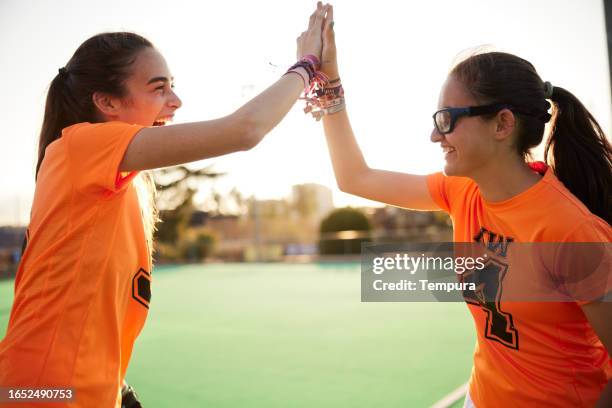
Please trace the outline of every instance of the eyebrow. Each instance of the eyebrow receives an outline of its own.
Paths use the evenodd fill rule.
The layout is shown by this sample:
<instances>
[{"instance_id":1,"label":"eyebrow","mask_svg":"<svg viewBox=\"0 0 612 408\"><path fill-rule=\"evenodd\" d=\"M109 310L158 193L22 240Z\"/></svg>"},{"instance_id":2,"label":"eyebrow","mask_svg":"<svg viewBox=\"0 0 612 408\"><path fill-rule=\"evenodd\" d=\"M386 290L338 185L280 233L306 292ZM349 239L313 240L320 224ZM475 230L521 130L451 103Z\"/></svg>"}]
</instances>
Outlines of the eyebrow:
<instances>
[{"instance_id":1,"label":"eyebrow","mask_svg":"<svg viewBox=\"0 0 612 408\"><path fill-rule=\"evenodd\" d=\"M167 78L163 76L158 76L160 77L155 77L151 79L147 82L147 85L157 82L167 82L169 81L168 78ZM171 79L170 77L170 81L174 81L174 77L172 77Z\"/></svg>"}]
</instances>

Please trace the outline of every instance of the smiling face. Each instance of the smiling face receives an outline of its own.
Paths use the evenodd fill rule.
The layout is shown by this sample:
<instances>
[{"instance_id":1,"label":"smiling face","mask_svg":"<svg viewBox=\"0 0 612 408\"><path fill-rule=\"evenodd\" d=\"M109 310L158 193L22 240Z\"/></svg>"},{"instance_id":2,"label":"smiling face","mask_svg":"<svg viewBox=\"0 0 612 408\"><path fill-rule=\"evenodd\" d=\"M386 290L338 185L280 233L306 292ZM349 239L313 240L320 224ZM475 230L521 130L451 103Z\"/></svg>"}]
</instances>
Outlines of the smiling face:
<instances>
[{"instance_id":1,"label":"smiling face","mask_svg":"<svg viewBox=\"0 0 612 408\"><path fill-rule=\"evenodd\" d=\"M449 176L461 176L472 177L491 163L498 151L499 141L496 137L496 129L497 125L495 119L486 119L480 116L470 117L464 116L457 119L453 131L445 135L439 134L434 126L431 136L431 141L435 143L439 142L443 150L445 161L444 173ZM438 102L438 109L453 107L464 107L481 105L470 95L462 84L456 79L451 74L443 85Z\"/></svg>"},{"instance_id":2,"label":"smiling face","mask_svg":"<svg viewBox=\"0 0 612 408\"><path fill-rule=\"evenodd\" d=\"M110 98L106 103L98 101L96 104L108 120L114 120L146 126L159 125L165 124L171 120L176 110L183 104L173 90L173 80L165 60L161 54L153 48L148 47L139 52L131 68L132 72L124 84L127 95L122 98Z\"/></svg>"}]
</instances>

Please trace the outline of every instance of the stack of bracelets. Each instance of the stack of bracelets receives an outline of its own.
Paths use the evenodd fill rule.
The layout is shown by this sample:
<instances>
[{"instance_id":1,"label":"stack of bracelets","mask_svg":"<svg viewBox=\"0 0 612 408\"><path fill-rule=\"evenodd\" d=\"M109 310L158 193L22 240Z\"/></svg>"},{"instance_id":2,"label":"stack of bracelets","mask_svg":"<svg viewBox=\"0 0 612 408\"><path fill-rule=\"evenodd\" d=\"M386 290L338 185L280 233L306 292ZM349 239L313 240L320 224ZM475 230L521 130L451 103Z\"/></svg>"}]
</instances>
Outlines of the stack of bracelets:
<instances>
[{"instance_id":1,"label":"stack of bracelets","mask_svg":"<svg viewBox=\"0 0 612 408\"><path fill-rule=\"evenodd\" d=\"M330 80L325 74L318 70L319 66L319 62L318 58L312 55L306 55L300 59L297 63L290 67L285 74L295 73L301 76L305 84L304 93L304 97L300 98L306 101L305 113L311 113L316 120L320 120L322 116L333 114L342 110L346 107L343 88L340 82L340 78Z\"/></svg>"}]
</instances>

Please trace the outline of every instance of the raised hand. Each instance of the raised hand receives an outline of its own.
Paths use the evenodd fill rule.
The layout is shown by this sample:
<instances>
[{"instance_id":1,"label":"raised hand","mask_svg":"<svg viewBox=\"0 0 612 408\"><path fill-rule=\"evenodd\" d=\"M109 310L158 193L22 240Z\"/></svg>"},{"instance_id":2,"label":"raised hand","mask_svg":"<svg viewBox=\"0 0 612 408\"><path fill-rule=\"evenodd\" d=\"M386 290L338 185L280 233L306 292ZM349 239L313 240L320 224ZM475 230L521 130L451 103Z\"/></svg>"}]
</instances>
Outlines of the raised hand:
<instances>
[{"instance_id":1,"label":"raised hand","mask_svg":"<svg viewBox=\"0 0 612 408\"><path fill-rule=\"evenodd\" d=\"M302 33L297 39L297 58L299 59L305 55L313 55L320 59L321 59L322 44L322 28L329 5L323 5L322 2L318 2L317 7L310 17L309 22L308 29Z\"/></svg>"},{"instance_id":2,"label":"raised hand","mask_svg":"<svg viewBox=\"0 0 612 408\"><path fill-rule=\"evenodd\" d=\"M321 60L321 71L327 75L332 80L339 77L334 29L333 28L334 24L333 15L333 6L328 5L326 16L323 25L323 30L322 34L323 40Z\"/></svg>"}]
</instances>

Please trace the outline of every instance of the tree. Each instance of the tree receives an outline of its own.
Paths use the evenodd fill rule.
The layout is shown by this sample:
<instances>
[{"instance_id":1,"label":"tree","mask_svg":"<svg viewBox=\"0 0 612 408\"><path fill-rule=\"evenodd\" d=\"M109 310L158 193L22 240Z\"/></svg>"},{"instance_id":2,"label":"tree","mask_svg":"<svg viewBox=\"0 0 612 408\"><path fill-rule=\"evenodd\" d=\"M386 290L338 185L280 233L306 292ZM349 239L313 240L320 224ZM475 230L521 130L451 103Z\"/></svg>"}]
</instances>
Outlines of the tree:
<instances>
[{"instance_id":1,"label":"tree","mask_svg":"<svg viewBox=\"0 0 612 408\"><path fill-rule=\"evenodd\" d=\"M157 193L157 204L159 208L166 209L171 209L183 204L188 200L192 199L202 179L215 179L226 174L212 171L212 165L201 169L193 170L186 166L182 165L169 168L160 169L153 173L155 181Z\"/></svg>"},{"instance_id":2,"label":"tree","mask_svg":"<svg viewBox=\"0 0 612 408\"><path fill-rule=\"evenodd\" d=\"M349 207L333 210L329 215L322 220L320 227L319 251L321 255L334 254L361 254L361 243L372 241L370 236L371 226L369 221L364 213L356 209Z\"/></svg>"},{"instance_id":3,"label":"tree","mask_svg":"<svg viewBox=\"0 0 612 408\"><path fill-rule=\"evenodd\" d=\"M202 169L193 170L185 166L177 166L170 168L160 169L154 173L157 195L157 205L160 210L159 214L161 221L157 225L155 236L156 241L175 246L181 245L184 240L192 215L195 210L193 203L193 198L202 179L214 179L225 174L212 171L210 166Z\"/></svg>"},{"instance_id":4,"label":"tree","mask_svg":"<svg viewBox=\"0 0 612 408\"><path fill-rule=\"evenodd\" d=\"M195 239L186 243L184 250L184 257L190 261L195 262L200 262L209 257L212 254L217 238L212 232L207 231L199 233Z\"/></svg>"}]
</instances>

